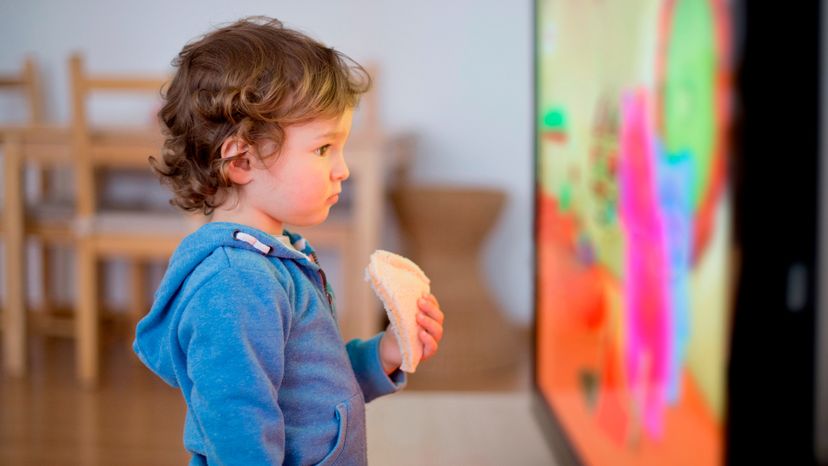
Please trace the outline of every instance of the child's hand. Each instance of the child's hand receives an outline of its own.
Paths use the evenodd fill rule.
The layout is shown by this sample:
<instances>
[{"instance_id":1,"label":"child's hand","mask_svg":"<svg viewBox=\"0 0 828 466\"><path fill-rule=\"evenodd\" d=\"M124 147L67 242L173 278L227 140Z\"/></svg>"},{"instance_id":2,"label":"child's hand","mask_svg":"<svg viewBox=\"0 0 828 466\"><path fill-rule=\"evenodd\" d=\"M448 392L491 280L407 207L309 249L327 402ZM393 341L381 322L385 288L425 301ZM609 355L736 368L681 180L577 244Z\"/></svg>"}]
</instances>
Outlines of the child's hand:
<instances>
[{"instance_id":1,"label":"child's hand","mask_svg":"<svg viewBox=\"0 0 828 466\"><path fill-rule=\"evenodd\" d=\"M422 328L419 333L420 339L424 346L422 361L431 357L437 352L439 344L443 336L443 329L444 315L434 294L430 294L425 296L418 301L418 305L421 312L417 316L417 322Z\"/></svg>"},{"instance_id":2,"label":"child's hand","mask_svg":"<svg viewBox=\"0 0 828 466\"><path fill-rule=\"evenodd\" d=\"M440 309L438 301L432 294L423 297L417 302L421 312L417 314L417 322L421 328L419 335L420 340L423 344L423 354L422 361L432 357L436 352L443 335L444 314ZM381 362L386 373L390 374L399 368L402 363L402 357L396 337L391 329L390 324L381 340L379 349Z\"/></svg>"}]
</instances>

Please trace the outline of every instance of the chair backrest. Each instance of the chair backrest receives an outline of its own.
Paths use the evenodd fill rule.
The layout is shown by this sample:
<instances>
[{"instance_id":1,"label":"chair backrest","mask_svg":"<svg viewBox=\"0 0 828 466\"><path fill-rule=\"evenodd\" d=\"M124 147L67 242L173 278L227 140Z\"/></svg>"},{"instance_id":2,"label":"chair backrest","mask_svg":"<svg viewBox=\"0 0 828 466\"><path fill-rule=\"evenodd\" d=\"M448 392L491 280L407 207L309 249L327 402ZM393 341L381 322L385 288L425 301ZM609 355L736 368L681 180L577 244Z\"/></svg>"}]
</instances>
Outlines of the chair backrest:
<instances>
[{"instance_id":1,"label":"chair backrest","mask_svg":"<svg viewBox=\"0 0 828 466\"><path fill-rule=\"evenodd\" d=\"M358 141L358 145L367 140L373 140L382 136L379 103L379 84L381 80L379 68L376 64L370 63L363 66L372 79L372 87L366 94L362 95L358 107L355 112L353 126L351 132L351 139Z\"/></svg>"},{"instance_id":2,"label":"chair backrest","mask_svg":"<svg viewBox=\"0 0 828 466\"><path fill-rule=\"evenodd\" d=\"M33 57L29 56L24 59L23 66L19 73L11 74L0 74L0 90L6 90L23 93L28 104L28 123L33 124L41 124L44 120L43 98L38 67Z\"/></svg>"},{"instance_id":3,"label":"chair backrest","mask_svg":"<svg viewBox=\"0 0 828 466\"><path fill-rule=\"evenodd\" d=\"M162 142L160 130L157 125L132 128L95 128L90 121L89 100L94 94L142 95L160 100L162 88L168 80L168 76L142 77L118 75L91 74L86 71L81 55L73 54L69 61L71 82L72 116L72 141L74 165L76 172L78 199L77 209L80 220L91 218L95 214L97 193L95 171L99 167L117 167L149 170L148 157L159 154Z\"/></svg>"}]
</instances>

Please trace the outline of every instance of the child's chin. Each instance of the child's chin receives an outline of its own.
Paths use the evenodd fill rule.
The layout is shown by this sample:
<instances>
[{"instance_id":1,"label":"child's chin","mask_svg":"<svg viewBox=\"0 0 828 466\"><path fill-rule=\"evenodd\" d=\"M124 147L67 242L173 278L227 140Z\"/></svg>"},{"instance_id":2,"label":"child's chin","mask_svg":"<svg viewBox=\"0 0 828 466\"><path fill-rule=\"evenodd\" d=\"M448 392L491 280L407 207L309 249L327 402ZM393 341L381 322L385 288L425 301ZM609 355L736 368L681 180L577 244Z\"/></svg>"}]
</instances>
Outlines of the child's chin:
<instances>
[{"instance_id":1,"label":"child's chin","mask_svg":"<svg viewBox=\"0 0 828 466\"><path fill-rule=\"evenodd\" d=\"M312 227L317 226L321 224L326 221L329 216L330 209L326 209L324 212L314 216L309 216L298 221L291 223L292 225L300 227Z\"/></svg>"}]
</instances>

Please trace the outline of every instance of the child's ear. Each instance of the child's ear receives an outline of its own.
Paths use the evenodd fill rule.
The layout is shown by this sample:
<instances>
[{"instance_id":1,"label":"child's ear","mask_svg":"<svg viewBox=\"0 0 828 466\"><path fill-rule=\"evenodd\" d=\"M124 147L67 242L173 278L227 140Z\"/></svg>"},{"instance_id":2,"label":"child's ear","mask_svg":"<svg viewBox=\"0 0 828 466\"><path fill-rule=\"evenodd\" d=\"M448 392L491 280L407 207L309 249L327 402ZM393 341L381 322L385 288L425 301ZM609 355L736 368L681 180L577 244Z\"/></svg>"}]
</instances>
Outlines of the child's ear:
<instances>
[{"instance_id":1,"label":"child's ear","mask_svg":"<svg viewBox=\"0 0 828 466\"><path fill-rule=\"evenodd\" d=\"M234 158L230 162L225 165L224 174L233 184L242 185L249 183L252 179L252 175L249 157L253 156L250 144L238 136L231 136L224 141L221 147L221 155L222 159Z\"/></svg>"}]
</instances>

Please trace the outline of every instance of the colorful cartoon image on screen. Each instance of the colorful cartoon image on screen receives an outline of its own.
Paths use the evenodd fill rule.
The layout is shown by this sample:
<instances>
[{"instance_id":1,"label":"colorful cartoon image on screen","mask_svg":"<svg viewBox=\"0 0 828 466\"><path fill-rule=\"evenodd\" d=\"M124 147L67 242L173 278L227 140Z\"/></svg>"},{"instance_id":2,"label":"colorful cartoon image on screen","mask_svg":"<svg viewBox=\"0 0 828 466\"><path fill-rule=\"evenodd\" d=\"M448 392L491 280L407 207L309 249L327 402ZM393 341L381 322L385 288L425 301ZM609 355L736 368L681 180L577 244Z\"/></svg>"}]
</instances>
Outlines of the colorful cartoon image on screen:
<instances>
[{"instance_id":1,"label":"colorful cartoon image on screen","mask_svg":"<svg viewBox=\"0 0 828 466\"><path fill-rule=\"evenodd\" d=\"M731 306L729 279L731 204L728 191L730 76L729 16L724 0L632 1L538 0L536 12L537 108L537 318L538 334L537 383L577 454L588 465L720 464L723 453L726 341Z\"/></svg>"}]
</instances>

